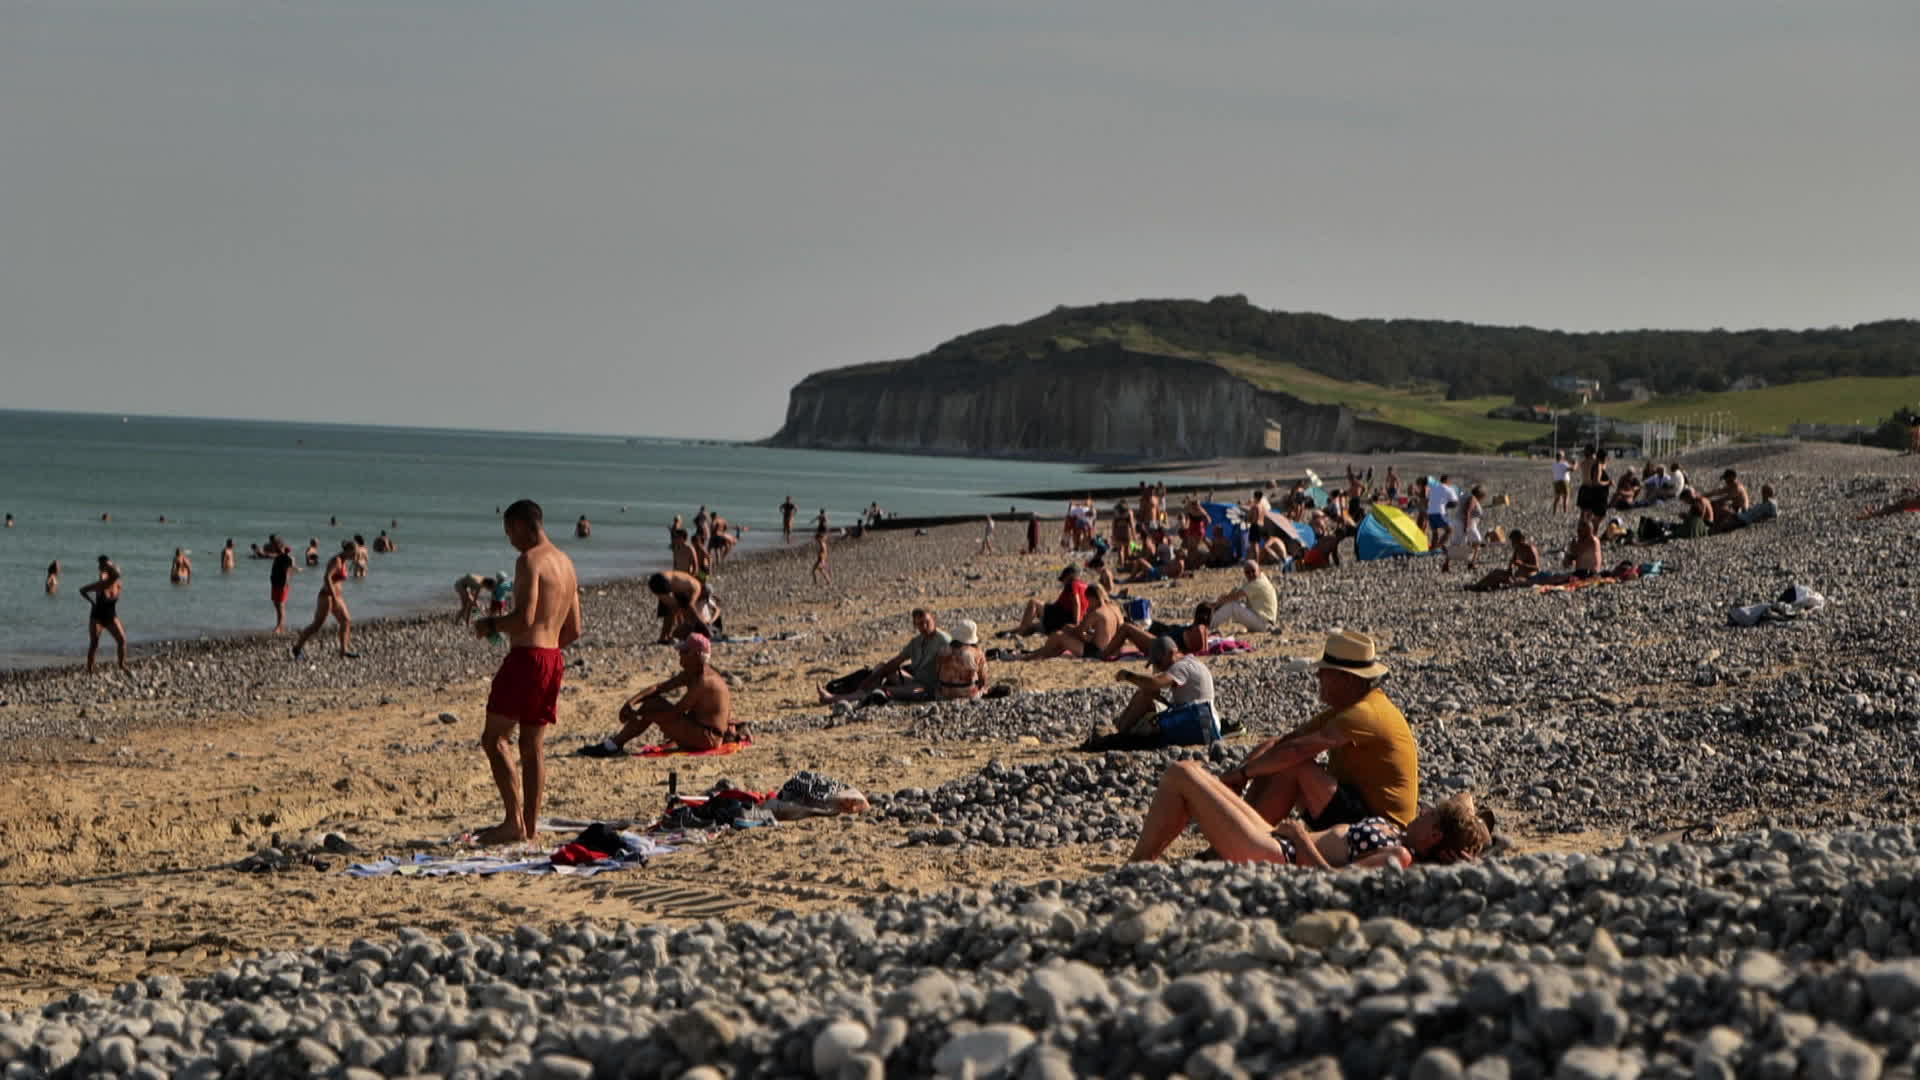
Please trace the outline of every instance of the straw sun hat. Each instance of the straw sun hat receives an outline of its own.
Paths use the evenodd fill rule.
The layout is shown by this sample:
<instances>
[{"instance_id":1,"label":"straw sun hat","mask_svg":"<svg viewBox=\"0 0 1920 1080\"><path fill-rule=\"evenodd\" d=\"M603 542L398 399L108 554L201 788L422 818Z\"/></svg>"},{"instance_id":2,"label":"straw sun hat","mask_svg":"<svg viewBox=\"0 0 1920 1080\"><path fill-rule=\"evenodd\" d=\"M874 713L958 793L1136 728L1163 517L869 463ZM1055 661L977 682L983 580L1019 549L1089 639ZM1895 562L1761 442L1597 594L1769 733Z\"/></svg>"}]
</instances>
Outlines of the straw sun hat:
<instances>
[{"instance_id":1,"label":"straw sun hat","mask_svg":"<svg viewBox=\"0 0 1920 1080\"><path fill-rule=\"evenodd\" d=\"M1376 643L1370 635L1354 631L1334 630L1327 638L1322 659L1315 666L1315 670L1338 670L1366 679L1374 679L1386 675L1390 669L1379 661Z\"/></svg>"}]
</instances>

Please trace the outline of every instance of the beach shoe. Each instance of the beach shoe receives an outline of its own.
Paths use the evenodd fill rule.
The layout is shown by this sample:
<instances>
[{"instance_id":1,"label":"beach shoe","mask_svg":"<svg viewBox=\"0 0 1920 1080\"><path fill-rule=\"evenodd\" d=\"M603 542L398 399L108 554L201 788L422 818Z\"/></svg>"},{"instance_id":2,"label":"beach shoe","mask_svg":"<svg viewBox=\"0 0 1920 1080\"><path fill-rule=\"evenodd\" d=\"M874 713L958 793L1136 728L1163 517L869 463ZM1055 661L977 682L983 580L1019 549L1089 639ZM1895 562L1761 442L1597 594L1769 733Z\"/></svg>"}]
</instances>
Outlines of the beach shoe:
<instances>
[{"instance_id":1,"label":"beach shoe","mask_svg":"<svg viewBox=\"0 0 1920 1080\"><path fill-rule=\"evenodd\" d=\"M299 646L291 647L291 657L297 661L303 659L303 648Z\"/></svg>"},{"instance_id":2,"label":"beach shoe","mask_svg":"<svg viewBox=\"0 0 1920 1080\"><path fill-rule=\"evenodd\" d=\"M340 654L342 658L351 659L357 659L361 658L361 654L359 652L351 651L347 651Z\"/></svg>"},{"instance_id":3,"label":"beach shoe","mask_svg":"<svg viewBox=\"0 0 1920 1080\"><path fill-rule=\"evenodd\" d=\"M1221 737L1225 738L1245 733L1247 729L1244 722L1234 718L1230 718L1221 723L1220 727Z\"/></svg>"},{"instance_id":4,"label":"beach shoe","mask_svg":"<svg viewBox=\"0 0 1920 1080\"><path fill-rule=\"evenodd\" d=\"M610 758L626 756L627 752L622 748L611 744L606 739L602 741L583 745L574 751L575 756L591 758Z\"/></svg>"},{"instance_id":5,"label":"beach shoe","mask_svg":"<svg viewBox=\"0 0 1920 1080\"><path fill-rule=\"evenodd\" d=\"M866 706L878 706L885 705L891 700L885 690L876 689L868 694L861 702Z\"/></svg>"}]
</instances>

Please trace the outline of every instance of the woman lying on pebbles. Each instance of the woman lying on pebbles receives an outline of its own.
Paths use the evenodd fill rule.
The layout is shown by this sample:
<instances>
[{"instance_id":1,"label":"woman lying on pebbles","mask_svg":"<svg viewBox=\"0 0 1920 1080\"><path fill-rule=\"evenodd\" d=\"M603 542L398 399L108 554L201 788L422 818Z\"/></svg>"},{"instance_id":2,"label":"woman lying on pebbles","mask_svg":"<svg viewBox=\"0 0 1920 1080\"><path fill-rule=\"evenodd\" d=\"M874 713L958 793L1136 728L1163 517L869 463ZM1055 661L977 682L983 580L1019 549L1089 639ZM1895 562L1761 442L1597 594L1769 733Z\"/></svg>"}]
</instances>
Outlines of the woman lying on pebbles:
<instances>
[{"instance_id":1,"label":"woman lying on pebbles","mask_svg":"<svg viewBox=\"0 0 1920 1080\"><path fill-rule=\"evenodd\" d=\"M1463 793L1422 811L1405 829L1386 817L1369 817L1355 823L1313 832L1298 818L1286 818L1275 828L1200 761L1177 761L1164 776L1148 809L1131 862L1156 860L1193 821L1222 859L1232 862L1277 862L1315 868L1410 866L1413 862L1446 863L1477 857L1491 839L1470 794Z\"/></svg>"}]
</instances>

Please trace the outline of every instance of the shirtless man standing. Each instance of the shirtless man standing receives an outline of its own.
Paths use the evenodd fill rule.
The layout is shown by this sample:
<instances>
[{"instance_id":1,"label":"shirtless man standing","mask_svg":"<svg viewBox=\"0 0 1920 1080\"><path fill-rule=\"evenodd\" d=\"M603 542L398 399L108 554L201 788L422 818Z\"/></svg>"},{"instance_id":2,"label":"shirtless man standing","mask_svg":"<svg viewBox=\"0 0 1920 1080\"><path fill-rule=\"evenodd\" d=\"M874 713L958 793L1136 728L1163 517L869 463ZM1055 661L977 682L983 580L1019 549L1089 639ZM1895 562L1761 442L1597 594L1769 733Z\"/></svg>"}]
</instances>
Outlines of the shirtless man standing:
<instances>
[{"instance_id":1,"label":"shirtless man standing","mask_svg":"<svg viewBox=\"0 0 1920 1080\"><path fill-rule=\"evenodd\" d=\"M677 572L698 578L702 563L700 553L693 547L685 530L677 527L671 530L671 548L673 559L673 569Z\"/></svg>"},{"instance_id":2,"label":"shirtless man standing","mask_svg":"<svg viewBox=\"0 0 1920 1080\"><path fill-rule=\"evenodd\" d=\"M220 556L220 572L225 573L231 573L235 568L236 557L233 539L228 538Z\"/></svg>"},{"instance_id":3,"label":"shirtless man standing","mask_svg":"<svg viewBox=\"0 0 1920 1080\"><path fill-rule=\"evenodd\" d=\"M794 518L797 508L789 493L779 508L782 523L783 543L790 544L792 539L792 530Z\"/></svg>"},{"instance_id":4,"label":"shirtless man standing","mask_svg":"<svg viewBox=\"0 0 1920 1080\"><path fill-rule=\"evenodd\" d=\"M657 725L666 739L679 748L692 751L711 750L736 739L729 689L722 675L710 666L711 642L702 634L692 634L679 645L680 674L642 690L630 697L620 709L621 730L598 743L581 746L576 754L595 758L624 756L626 744ZM667 695L677 689L686 691L678 701L670 701Z\"/></svg>"},{"instance_id":5,"label":"shirtless man standing","mask_svg":"<svg viewBox=\"0 0 1920 1080\"><path fill-rule=\"evenodd\" d=\"M542 510L536 502L522 499L506 508L502 525L509 542L521 553L515 564L515 609L508 614L475 619L474 634L483 640L497 632L507 634L512 646L493 680L481 742L503 802L503 822L476 835L484 846L524 842L535 837L544 781L544 740L547 728L555 722L565 662L560 651L581 636L582 616L576 576L572 560L549 540L544 531ZM517 725L519 733L519 776L506 751Z\"/></svg>"}]
</instances>

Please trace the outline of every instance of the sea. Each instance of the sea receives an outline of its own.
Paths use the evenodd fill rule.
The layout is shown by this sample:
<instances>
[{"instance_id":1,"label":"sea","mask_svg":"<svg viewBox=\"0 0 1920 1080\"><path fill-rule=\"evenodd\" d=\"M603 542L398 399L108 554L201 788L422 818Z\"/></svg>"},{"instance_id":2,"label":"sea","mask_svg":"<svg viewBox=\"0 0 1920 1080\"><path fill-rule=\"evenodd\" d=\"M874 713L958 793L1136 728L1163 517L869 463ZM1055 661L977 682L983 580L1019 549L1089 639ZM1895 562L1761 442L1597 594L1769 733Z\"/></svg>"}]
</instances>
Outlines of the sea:
<instances>
[{"instance_id":1,"label":"sea","mask_svg":"<svg viewBox=\"0 0 1920 1080\"><path fill-rule=\"evenodd\" d=\"M398 551L372 557L369 577L347 582L348 603L356 619L455 609L453 582L468 572L510 573L515 553L504 538L497 511L523 496L541 503L550 534L572 557L584 583L638 577L669 565L666 528L676 513L690 520L702 504L748 529L742 551L780 544L778 505L790 494L797 506L795 544L821 508L835 527L851 523L872 502L899 516L1018 512L1060 513L1062 504L994 497L1007 492L1060 490L1094 482L1077 465L768 448L744 444L642 438L0 410L0 512L13 515L13 527L0 530L0 671L68 663L85 658L88 608L78 589L94 579L97 555L110 555L125 575L119 612L136 652L140 642L263 633L272 626L266 562L248 558L250 547L277 532L301 553L316 538L324 558L345 538L389 532ZM311 618L314 571L302 571L288 606L289 625ZM189 552L195 573L187 586L169 583L175 548ZM221 574L218 553L230 537L238 552L236 570ZM43 591L47 566L57 559L63 571L57 595ZM1148 477L1101 473L1097 486L1127 485ZM593 525L590 539L574 539L573 523L584 514ZM1020 542L1013 530L1001 528L1001 544Z\"/></svg>"}]
</instances>

